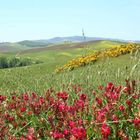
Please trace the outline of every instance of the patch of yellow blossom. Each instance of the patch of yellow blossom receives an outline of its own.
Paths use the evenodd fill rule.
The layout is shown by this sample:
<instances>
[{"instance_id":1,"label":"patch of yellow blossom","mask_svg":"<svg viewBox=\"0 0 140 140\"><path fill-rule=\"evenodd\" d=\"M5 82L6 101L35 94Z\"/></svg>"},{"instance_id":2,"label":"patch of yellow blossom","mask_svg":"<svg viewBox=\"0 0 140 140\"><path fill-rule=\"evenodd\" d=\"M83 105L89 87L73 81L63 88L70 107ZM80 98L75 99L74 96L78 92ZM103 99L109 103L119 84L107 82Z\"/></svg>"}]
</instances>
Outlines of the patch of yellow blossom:
<instances>
[{"instance_id":1,"label":"patch of yellow blossom","mask_svg":"<svg viewBox=\"0 0 140 140\"><path fill-rule=\"evenodd\" d=\"M138 49L139 47L140 49L140 45L136 44L125 44L123 45L119 45L115 47L113 47L109 49L104 50L95 52L91 54L89 54L85 56L78 57L71 60L69 62L62 66L56 68L56 72L59 72L67 70L72 70L76 68L81 66L85 66L87 64L92 63L96 61L100 58L109 57L115 57L125 54L132 52Z\"/></svg>"}]
</instances>

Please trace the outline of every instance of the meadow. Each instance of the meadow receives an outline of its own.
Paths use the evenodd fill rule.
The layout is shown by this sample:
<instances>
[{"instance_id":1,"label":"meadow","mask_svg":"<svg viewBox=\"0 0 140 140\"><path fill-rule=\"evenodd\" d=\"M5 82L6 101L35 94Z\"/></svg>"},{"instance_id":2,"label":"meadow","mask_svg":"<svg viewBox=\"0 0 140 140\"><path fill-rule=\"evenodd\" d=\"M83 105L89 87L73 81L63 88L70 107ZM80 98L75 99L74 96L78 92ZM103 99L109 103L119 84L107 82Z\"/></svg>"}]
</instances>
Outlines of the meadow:
<instances>
[{"instance_id":1,"label":"meadow","mask_svg":"<svg viewBox=\"0 0 140 140\"><path fill-rule=\"evenodd\" d=\"M134 54L128 54L113 58L104 58L96 62L94 65L90 64L89 65L85 67L79 68L77 70L60 73L55 74L55 70L57 66L61 66L68 62L70 60L85 54L89 52L93 52L97 50L103 50L106 48L115 47L113 46L118 45L118 43L106 41L99 41L83 48L62 49L43 51L39 51L32 53L29 50L29 53L18 54L18 57L28 57L34 60L40 60L44 62L40 64L17 68L6 69L0 70L0 75L1 93L6 94L7 94L13 91L16 91L20 93L26 91L35 91L41 93L45 91L48 88L52 86L59 87L60 84L72 82L82 83L83 80L88 81L90 82L88 83L94 83L93 85L103 84L109 81L113 81L116 83L120 83L125 81L123 80L129 78L138 79L139 77L139 51L138 51ZM2 54L5 56L13 56L16 54ZM134 77L132 77L132 70L133 72ZM131 73L131 78L130 76Z\"/></svg>"},{"instance_id":2,"label":"meadow","mask_svg":"<svg viewBox=\"0 0 140 140\"><path fill-rule=\"evenodd\" d=\"M62 139L79 140L90 139L88 140L97 139L112 139L125 140L138 139L140 134L139 130L140 120L140 100L139 96L140 86L140 50L138 49L133 52L115 57L106 57L101 58L94 63L89 63L88 65L80 67L70 71L65 71L58 73L54 72L57 66L62 66L72 59L92 52L101 51L122 44L122 42L102 41L79 44L61 44L43 49L39 48L32 50L25 50L22 52L0 54L2 56L6 56L29 57L34 60L40 60L44 63L21 67L4 69L0 69L0 115L1 113L0 122L2 125L0 132L2 139L19 139L23 140L28 139L28 140L45 139Z\"/></svg>"}]
</instances>

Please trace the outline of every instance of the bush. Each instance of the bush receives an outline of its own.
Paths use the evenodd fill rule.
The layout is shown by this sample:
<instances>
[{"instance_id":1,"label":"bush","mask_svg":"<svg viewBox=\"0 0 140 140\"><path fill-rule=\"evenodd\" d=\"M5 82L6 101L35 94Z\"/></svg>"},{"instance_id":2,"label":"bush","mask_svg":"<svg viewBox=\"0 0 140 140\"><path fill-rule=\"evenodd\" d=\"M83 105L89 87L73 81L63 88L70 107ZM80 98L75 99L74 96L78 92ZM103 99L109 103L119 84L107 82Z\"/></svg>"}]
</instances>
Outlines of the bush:
<instances>
[{"instance_id":1,"label":"bush","mask_svg":"<svg viewBox=\"0 0 140 140\"><path fill-rule=\"evenodd\" d=\"M11 67L18 67L20 65L20 61L21 61L19 57L12 57L14 58L10 58L7 63L8 63L8 66Z\"/></svg>"},{"instance_id":2,"label":"bush","mask_svg":"<svg viewBox=\"0 0 140 140\"><path fill-rule=\"evenodd\" d=\"M40 61L34 62L29 58L25 58L15 57L10 58L12 57L8 58L4 57L0 57L0 69L7 68L17 67L26 66L33 64L37 64L41 62L38 62Z\"/></svg>"},{"instance_id":3,"label":"bush","mask_svg":"<svg viewBox=\"0 0 140 140\"><path fill-rule=\"evenodd\" d=\"M3 57L0 57L0 68L8 68L8 62L7 58Z\"/></svg>"},{"instance_id":4,"label":"bush","mask_svg":"<svg viewBox=\"0 0 140 140\"><path fill-rule=\"evenodd\" d=\"M22 59L19 66L25 66L33 64L32 60L29 58L25 58L23 59Z\"/></svg>"}]
</instances>

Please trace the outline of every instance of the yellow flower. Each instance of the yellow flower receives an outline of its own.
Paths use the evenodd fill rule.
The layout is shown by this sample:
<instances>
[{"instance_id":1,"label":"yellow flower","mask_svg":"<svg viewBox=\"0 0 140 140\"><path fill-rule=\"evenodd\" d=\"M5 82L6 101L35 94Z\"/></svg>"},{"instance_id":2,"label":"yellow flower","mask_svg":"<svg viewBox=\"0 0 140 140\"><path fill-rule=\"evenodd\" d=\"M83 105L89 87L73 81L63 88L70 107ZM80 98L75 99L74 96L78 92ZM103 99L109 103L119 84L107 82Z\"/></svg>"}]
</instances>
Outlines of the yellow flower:
<instances>
[{"instance_id":1,"label":"yellow flower","mask_svg":"<svg viewBox=\"0 0 140 140\"><path fill-rule=\"evenodd\" d=\"M83 57L84 56L73 59L63 66L61 67L56 68L56 72L60 72L66 70L70 70L75 68L78 67L85 65L91 62L95 62L95 61L99 59L97 58L112 57L116 57L123 54L130 53L132 51L137 50L135 49L140 48L140 46L136 44L123 44L125 45L121 45L108 49L107 49L103 51L92 52L89 54Z\"/></svg>"}]
</instances>

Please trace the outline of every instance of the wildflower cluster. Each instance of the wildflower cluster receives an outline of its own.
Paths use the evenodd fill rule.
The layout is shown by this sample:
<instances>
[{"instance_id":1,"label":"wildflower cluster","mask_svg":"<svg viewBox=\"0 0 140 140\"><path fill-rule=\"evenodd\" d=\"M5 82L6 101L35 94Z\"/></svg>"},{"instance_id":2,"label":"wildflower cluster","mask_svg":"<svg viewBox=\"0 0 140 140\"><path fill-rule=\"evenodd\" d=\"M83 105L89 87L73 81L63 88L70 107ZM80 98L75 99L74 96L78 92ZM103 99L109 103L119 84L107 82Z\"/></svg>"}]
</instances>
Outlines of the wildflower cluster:
<instances>
[{"instance_id":1,"label":"wildflower cluster","mask_svg":"<svg viewBox=\"0 0 140 140\"><path fill-rule=\"evenodd\" d=\"M73 59L67 63L63 66L56 68L56 72L59 72L67 70L73 70L73 69L81 66L85 66L87 64L92 63L99 59L99 58L110 57L115 57L125 54L129 53L138 49L139 47L140 49L140 46L136 44L124 44L126 45L121 45L108 49L101 51L99 51L89 54L88 55L76 58Z\"/></svg>"},{"instance_id":2,"label":"wildflower cluster","mask_svg":"<svg viewBox=\"0 0 140 140\"><path fill-rule=\"evenodd\" d=\"M140 127L140 93L137 89L136 82L134 81L131 82L126 80L126 86L116 86L111 82L106 85L106 87L101 86L95 90L96 89L91 89L85 93L82 86L70 84L65 86L64 91L57 92L52 88L48 89L46 93L42 96L40 96L34 92L30 94L28 93L24 93L18 96L16 93L12 93L10 97L6 96L0 95L0 136L1 140L9 139L10 140L27 140L50 139L54 139L75 140L98 139L114 139L118 138L122 140L135 139L139 138L138 131ZM69 93L72 92L72 94Z\"/></svg>"}]
</instances>

